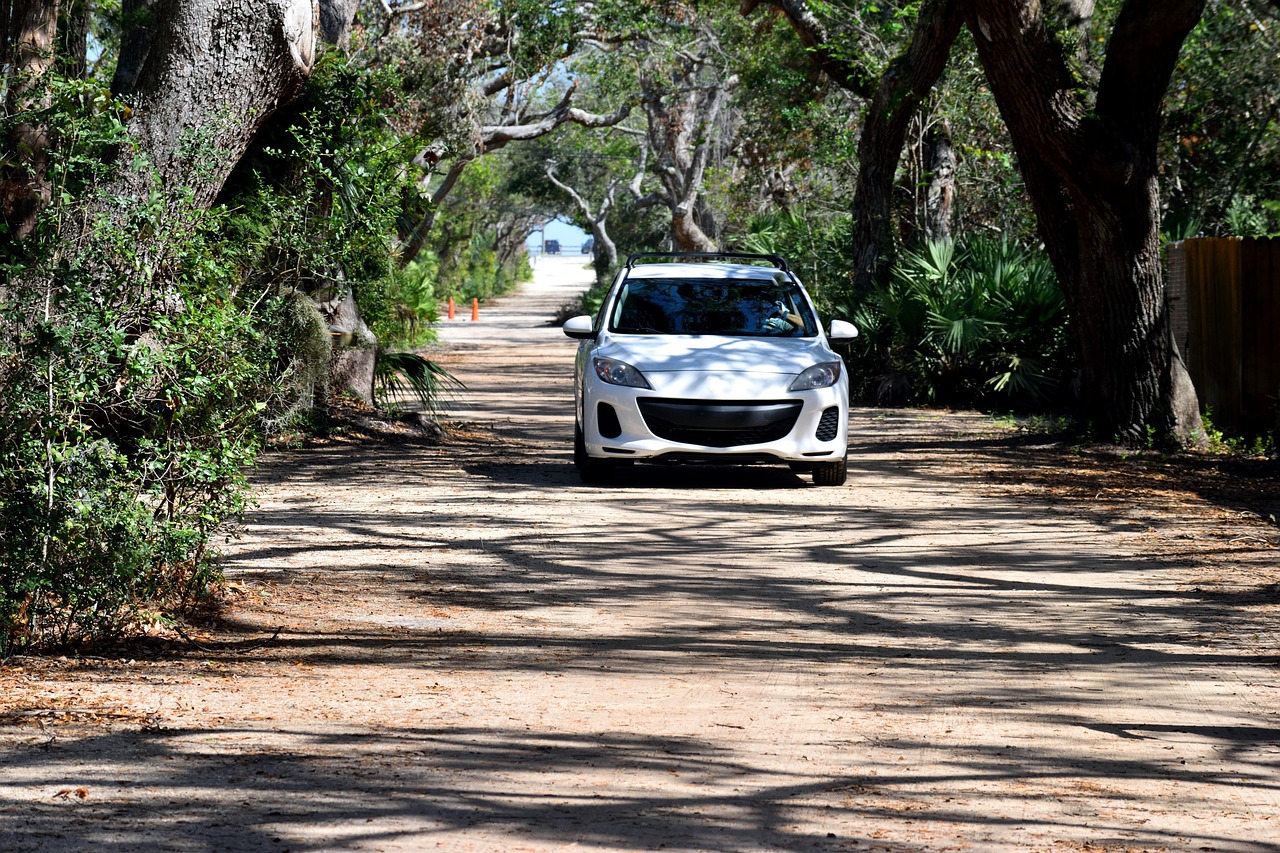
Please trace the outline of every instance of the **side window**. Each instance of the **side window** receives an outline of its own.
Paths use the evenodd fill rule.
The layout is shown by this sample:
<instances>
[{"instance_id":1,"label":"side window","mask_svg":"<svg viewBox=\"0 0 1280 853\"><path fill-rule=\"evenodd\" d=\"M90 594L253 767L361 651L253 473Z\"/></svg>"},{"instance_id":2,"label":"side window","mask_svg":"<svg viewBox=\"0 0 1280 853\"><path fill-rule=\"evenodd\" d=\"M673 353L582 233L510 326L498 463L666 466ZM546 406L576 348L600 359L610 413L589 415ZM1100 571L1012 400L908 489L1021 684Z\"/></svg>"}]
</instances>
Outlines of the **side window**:
<instances>
[{"instance_id":1,"label":"side window","mask_svg":"<svg viewBox=\"0 0 1280 853\"><path fill-rule=\"evenodd\" d=\"M616 314L616 307L622 300L622 283L625 276L625 270L618 273L613 284L601 304L594 319L594 329L597 333L611 323L607 322L606 314L613 305Z\"/></svg>"},{"instance_id":2,"label":"side window","mask_svg":"<svg viewBox=\"0 0 1280 853\"><path fill-rule=\"evenodd\" d=\"M623 309L630 296L630 285L625 283L618 289L617 294L612 306L612 314L608 322L609 328L614 329L619 327Z\"/></svg>"}]
</instances>

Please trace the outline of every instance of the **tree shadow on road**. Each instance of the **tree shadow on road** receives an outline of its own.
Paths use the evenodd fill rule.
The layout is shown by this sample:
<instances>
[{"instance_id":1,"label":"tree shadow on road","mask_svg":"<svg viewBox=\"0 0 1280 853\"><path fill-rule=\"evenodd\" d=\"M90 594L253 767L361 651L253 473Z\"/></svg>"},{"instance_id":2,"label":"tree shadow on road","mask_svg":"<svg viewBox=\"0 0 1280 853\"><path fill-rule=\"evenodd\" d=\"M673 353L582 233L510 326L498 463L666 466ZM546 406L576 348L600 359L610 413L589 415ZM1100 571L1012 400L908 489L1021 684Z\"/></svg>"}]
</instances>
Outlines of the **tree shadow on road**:
<instances>
[{"instance_id":1,"label":"tree shadow on road","mask_svg":"<svg viewBox=\"0 0 1280 853\"><path fill-rule=\"evenodd\" d=\"M1067 516L1038 502L995 499L965 486L974 472L939 472L935 456L947 441L901 438L851 454L850 488L817 489L785 469L642 469L620 488L582 487L563 452L552 457L518 438L478 459L459 447L389 447L378 453L306 451L274 471L307 483L433 482L468 471L458 490L406 505L282 502L257 512L254 524L272 532L238 548L228 568L236 578L337 597L371 583L403 611L381 624L352 609L253 650L242 637L262 632L262 622L225 622L231 645L191 657L250 672L295 663L334 668L381 665L403 673L644 675L660 665L755 684L790 673L801 701L822 707L831 721L819 744L848 756L843 768L806 771L797 759L764 766L743 761L733 745L754 732L709 721L706 736L656 736L610 730L569 735L554 725L425 726L431 709L380 725L303 730L282 720L210 729L123 728L64 742L35 736L5 756L4 783L45 793L36 801L6 794L0 812L0 848L56 850L212 847L231 850L414 848L466 829L521 843L614 849L771 850L923 849L1006 838L1015 827L1032 849L1080 838L1102 847L1277 850L1245 809L1213 830L1147 820L1175 808L1168 792L1192 792L1198 809L1278 799L1280 738L1269 710L1238 708L1209 724L1180 722L1184 708L1116 704L1114 693L1164 695L1171 673L1211 685L1219 671L1272 677L1279 660L1245 641L1259 605L1274 603L1274 587L1226 592L1193 584L1196 558L1153 560L1122 519ZM914 728L912 720L954 718L986 721L974 732ZM566 489L574 495L569 519L545 524ZM1044 736L1010 743L1001 731L1015 722ZM586 769L611 787L578 788L572 780ZM1047 817L1025 817L1045 797L1062 804ZM927 825L936 844L896 842ZM880 705L869 705L858 686L875 684ZM575 695L563 701L589 708L598 699ZM969 436L963 454L989 450ZM27 717L0 719L9 732Z\"/></svg>"}]
</instances>

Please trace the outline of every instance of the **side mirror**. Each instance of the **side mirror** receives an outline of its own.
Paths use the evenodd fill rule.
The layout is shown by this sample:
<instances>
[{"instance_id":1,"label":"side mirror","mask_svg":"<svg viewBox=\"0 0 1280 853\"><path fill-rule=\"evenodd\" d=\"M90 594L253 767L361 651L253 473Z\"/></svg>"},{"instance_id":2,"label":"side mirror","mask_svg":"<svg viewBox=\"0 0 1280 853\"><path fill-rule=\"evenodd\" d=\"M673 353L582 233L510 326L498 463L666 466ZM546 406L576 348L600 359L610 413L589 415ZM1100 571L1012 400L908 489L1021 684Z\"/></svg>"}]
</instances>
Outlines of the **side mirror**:
<instances>
[{"instance_id":1,"label":"side mirror","mask_svg":"<svg viewBox=\"0 0 1280 853\"><path fill-rule=\"evenodd\" d=\"M562 327L564 334L571 338L582 340L588 340L596 338L596 334L593 328L593 321L591 317L586 315L574 317L566 321Z\"/></svg>"},{"instance_id":2,"label":"side mirror","mask_svg":"<svg viewBox=\"0 0 1280 853\"><path fill-rule=\"evenodd\" d=\"M847 341L856 338L859 334L857 328L851 323L843 320L833 319L830 323L830 329L827 337L832 341Z\"/></svg>"}]
</instances>

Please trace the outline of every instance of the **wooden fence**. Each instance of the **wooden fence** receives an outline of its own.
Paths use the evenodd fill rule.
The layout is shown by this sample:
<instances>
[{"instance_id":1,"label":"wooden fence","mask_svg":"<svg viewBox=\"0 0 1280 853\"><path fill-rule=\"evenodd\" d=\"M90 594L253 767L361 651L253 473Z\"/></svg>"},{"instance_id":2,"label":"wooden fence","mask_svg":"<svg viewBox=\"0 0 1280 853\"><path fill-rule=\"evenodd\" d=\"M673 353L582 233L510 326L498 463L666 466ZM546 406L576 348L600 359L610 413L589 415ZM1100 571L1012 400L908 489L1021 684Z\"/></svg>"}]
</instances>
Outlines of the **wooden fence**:
<instances>
[{"instance_id":1,"label":"wooden fence","mask_svg":"<svg viewBox=\"0 0 1280 853\"><path fill-rule=\"evenodd\" d=\"M1196 238L1169 245L1167 290L1171 302L1174 336L1194 383L1202 408L1210 411L1215 426L1237 433L1260 435L1277 429L1280 407L1280 238Z\"/></svg>"}]
</instances>

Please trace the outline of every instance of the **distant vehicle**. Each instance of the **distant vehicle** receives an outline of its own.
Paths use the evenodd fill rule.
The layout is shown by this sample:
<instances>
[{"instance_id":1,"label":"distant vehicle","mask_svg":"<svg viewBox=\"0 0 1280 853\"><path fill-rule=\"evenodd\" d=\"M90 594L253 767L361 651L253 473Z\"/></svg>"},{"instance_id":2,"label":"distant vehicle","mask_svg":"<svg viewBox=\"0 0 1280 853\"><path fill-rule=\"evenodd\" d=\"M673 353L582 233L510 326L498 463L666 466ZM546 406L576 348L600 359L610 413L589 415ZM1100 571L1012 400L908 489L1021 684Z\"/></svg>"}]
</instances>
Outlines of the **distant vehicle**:
<instances>
[{"instance_id":1,"label":"distant vehicle","mask_svg":"<svg viewBox=\"0 0 1280 853\"><path fill-rule=\"evenodd\" d=\"M580 341L575 370L576 414L574 460L581 478L588 483L607 481L616 467L634 462L679 463L781 463L811 473L815 486L844 485L847 474L848 381L841 357L828 344L857 337L854 325L837 319L824 331L808 294L781 258L772 255L672 253L633 254L617 277L597 316L576 316L563 325L564 334Z\"/></svg>"},{"instance_id":2,"label":"distant vehicle","mask_svg":"<svg viewBox=\"0 0 1280 853\"><path fill-rule=\"evenodd\" d=\"M581 244L581 254L591 254L594 247L594 237L589 237Z\"/></svg>"},{"instance_id":3,"label":"distant vehicle","mask_svg":"<svg viewBox=\"0 0 1280 853\"><path fill-rule=\"evenodd\" d=\"M546 240L545 245L545 253L549 255L556 255L560 254L561 250L560 244L558 240Z\"/></svg>"}]
</instances>

